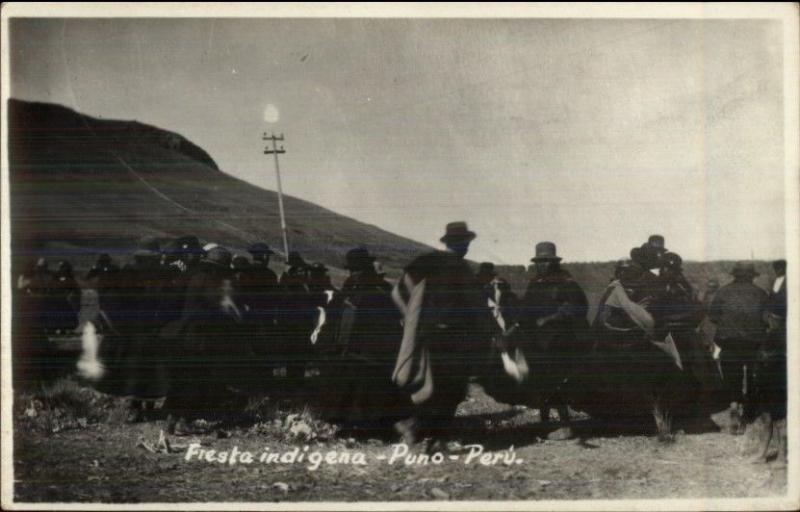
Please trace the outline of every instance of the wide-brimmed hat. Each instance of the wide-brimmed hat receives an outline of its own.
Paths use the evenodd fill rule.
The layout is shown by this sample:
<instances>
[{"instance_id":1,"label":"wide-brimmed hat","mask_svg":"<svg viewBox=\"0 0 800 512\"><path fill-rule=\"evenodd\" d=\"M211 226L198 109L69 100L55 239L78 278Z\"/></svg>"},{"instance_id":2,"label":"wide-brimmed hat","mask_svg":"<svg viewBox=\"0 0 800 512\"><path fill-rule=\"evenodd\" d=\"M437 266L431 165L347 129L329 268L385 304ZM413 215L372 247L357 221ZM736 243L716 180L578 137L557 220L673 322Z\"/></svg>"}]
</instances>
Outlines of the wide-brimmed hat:
<instances>
[{"instance_id":1,"label":"wide-brimmed hat","mask_svg":"<svg viewBox=\"0 0 800 512\"><path fill-rule=\"evenodd\" d=\"M557 252L555 243L549 242L541 242L535 245L535 257L530 260L534 262L537 261L543 261L548 260L559 261L563 258L557 256Z\"/></svg>"},{"instance_id":2,"label":"wide-brimmed hat","mask_svg":"<svg viewBox=\"0 0 800 512\"><path fill-rule=\"evenodd\" d=\"M267 255L274 254L274 252L266 243L262 242L256 242L249 246L247 250L250 254L255 255Z\"/></svg>"},{"instance_id":3,"label":"wide-brimmed hat","mask_svg":"<svg viewBox=\"0 0 800 512\"><path fill-rule=\"evenodd\" d=\"M295 251L290 251L289 256L288 254L287 264L291 267L304 268L308 268L308 263L300 256L299 252Z\"/></svg>"},{"instance_id":4,"label":"wide-brimmed hat","mask_svg":"<svg viewBox=\"0 0 800 512\"><path fill-rule=\"evenodd\" d=\"M367 248L363 246L359 246L348 251L345 256L345 263L344 268L348 270L362 270L371 267L375 259L369 252Z\"/></svg>"},{"instance_id":5,"label":"wide-brimmed hat","mask_svg":"<svg viewBox=\"0 0 800 512\"><path fill-rule=\"evenodd\" d=\"M744 262L740 261L735 263L730 273L734 276L750 276L754 277L760 275L755 269L754 263L748 262Z\"/></svg>"},{"instance_id":6,"label":"wide-brimmed hat","mask_svg":"<svg viewBox=\"0 0 800 512\"><path fill-rule=\"evenodd\" d=\"M476 238L477 234L469 230L466 222L462 221L447 223L445 236L440 238L440 241L444 243L462 241L470 241Z\"/></svg>"},{"instance_id":7,"label":"wide-brimmed hat","mask_svg":"<svg viewBox=\"0 0 800 512\"><path fill-rule=\"evenodd\" d=\"M658 253L663 253L667 252L665 245L665 240L662 235L654 234L649 237L647 244Z\"/></svg>"}]
</instances>

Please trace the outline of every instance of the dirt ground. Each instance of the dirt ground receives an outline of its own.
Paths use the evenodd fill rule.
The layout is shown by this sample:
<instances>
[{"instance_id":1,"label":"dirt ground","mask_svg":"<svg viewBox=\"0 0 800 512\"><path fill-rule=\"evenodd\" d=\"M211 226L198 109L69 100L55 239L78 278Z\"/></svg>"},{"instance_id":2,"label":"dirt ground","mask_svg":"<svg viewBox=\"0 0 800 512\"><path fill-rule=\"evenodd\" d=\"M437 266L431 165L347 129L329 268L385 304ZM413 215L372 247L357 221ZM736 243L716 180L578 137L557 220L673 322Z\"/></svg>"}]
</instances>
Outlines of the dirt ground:
<instances>
[{"instance_id":1,"label":"dirt ground","mask_svg":"<svg viewBox=\"0 0 800 512\"><path fill-rule=\"evenodd\" d=\"M547 426L538 421L538 411L495 403L474 385L467 400L459 407L458 436L465 447L461 451L443 453L440 461L391 457L404 447L389 439L356 438L326 430L305 413L275 415L276 409L270 409L274 419L258 417L252 422L190 437L168 436L172 453L159 453L157 447L163 421L125 425L121 400L101 403L113 412L103 417L80 417L71 424L49 418L48 428L36 428L46 411L36 412L37 405L22 395L15 404L15 500L25 502L155 502L448 500L545 500L780 496L786 492L786 470L780 462L754 464L750 460L754 451L752 436L734 436L709 427L685 434L679 425L674 443L658 442L648 421L622 429L602 427L579 413L571 423L552 422ZM234 464L219 462L220 452L234 452L252 454L250 463L238 456ZM259 458L266 452L285 457L284 462ZM209 462L198 450L216 450ZM408 451L419 456L423 452L417 444ZM480 458L477 444L483 448L485 459Z\"/></svg>"}]
</instances>

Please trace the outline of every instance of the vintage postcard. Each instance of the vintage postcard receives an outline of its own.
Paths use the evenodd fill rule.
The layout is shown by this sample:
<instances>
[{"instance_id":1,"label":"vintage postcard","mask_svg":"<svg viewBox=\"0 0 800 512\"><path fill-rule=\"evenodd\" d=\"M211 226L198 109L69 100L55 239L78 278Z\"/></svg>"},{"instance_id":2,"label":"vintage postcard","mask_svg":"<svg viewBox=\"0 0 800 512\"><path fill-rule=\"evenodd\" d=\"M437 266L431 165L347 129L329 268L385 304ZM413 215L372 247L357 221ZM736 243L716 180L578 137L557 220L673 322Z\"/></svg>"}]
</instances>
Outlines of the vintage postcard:
<instances>
[{"instance_id":1,"label":"vintage postcard","mask_svg":"<svg viewBox=\"0 0 800 512\"><path fill-rule=\"evenodd\" d=\"M585 4L120 3L70 4L10 2L2 6L2 503L3 509L437 510L796 510L800 505L798 446L798 321L800 193L798 162L798 8L795 3Z\"/></svg>"}]
</instances>

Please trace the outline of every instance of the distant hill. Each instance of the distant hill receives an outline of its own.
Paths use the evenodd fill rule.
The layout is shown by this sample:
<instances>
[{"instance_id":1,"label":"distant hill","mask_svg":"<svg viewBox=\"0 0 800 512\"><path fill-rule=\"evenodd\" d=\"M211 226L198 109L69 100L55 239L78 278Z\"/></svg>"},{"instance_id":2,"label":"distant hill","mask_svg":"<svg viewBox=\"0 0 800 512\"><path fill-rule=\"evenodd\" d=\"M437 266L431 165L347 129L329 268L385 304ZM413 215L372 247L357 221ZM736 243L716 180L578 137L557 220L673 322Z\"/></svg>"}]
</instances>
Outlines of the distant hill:
<instances>
[{"instance_id":1,"label":"distant hill","mask_svg":"<svg viewBox=\"0 0 800 512\"><path fill-rule=\"evenodd\" d=\"M170 238L193 233L205 242L214 241L241 252L251 241L264 240L276 249L282 249L277 193L251 185L222 172L211 157L200 147L178 134L136 122L92 118L59 105L10 100L8 104L12 245L15 265L42 255L53 259L68 258L78 269L86 269L99 253L107 252L125 261L142 235ZM416 254L431 249L422 244L347 217L295 197L284 196L291 247L300 251L306 260L341 268L345 252L357 244L366 244L391 269L399 269Z\"/></svg>"},{"instance_id":2,"label":"distant hill","mask_svg":"<svg viewBox=\"0 0 800 512\"><path fill-rule=\"evenodd\" d=\"M278 250L282 246L276 193L250 185L224 173L204 150L180 135L133 121L95 119L58 105L9 100L9 147L13 265L41 256L69 259L80 270L86 270L99 253L106 251L124 262L141 236L172 237L193 233L204 241L215 241L240 252L254 240L264 240ZM309 262L323 262L332 268L334 282L341 282L344 253L356 244L366 244L383 262L394 277L407 261L430 247L290 196L284 196L292 248L298 249ZM564 263L595 304L613 274L614 262ZM701 292L711 276L726 284L733 262L685 262L686 277ZM517 293L522 294L530 277L524 267L498 267L498 273L509 280ZM769 262L755 262L761 275L755 282L766 289L773 276Z\"/></svg>"}]
</instances>

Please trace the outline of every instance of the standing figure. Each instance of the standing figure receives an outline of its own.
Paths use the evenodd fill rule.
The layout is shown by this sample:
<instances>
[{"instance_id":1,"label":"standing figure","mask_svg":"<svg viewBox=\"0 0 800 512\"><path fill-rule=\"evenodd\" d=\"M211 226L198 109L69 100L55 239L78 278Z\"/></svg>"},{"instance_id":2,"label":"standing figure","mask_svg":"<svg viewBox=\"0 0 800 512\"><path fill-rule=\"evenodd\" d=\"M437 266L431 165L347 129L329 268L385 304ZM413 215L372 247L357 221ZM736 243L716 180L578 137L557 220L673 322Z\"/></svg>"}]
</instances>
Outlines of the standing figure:
<instances>
[{"instance_id":1,"label":"standing figure","mask_svg":"<svg viewBox=\"0 0 800 512\"><path fill-rule=\"evenodd\" d=\"M306 363L310 349L310 335L314 328L315 312L308 284L308 274L309 266L297 251L291 251L287 261L287 268L281 276L279 283L281 294L281 298L278 314L278 335L276 340L279 345L275 350L279 360L286 368L286 393L292 395L302 394L303 390Z\"/></svg>"},{"instance_id":2,"label":"standing figure","mask_svg":"<svg viewBox=\"0 0 800 512\"><path fill-rule=\"evenodd\" d=\"M534 264L536 273L529 283L523 299L523 311L520 323L524 330L532 335L538 355L544 358L534 371L541 379L540 417L543 422L549 421L551 405L558 406L561 422L569 419L567 404L560 395L560 387L569 377L576 359L590 348L581 346L587 327L588 302L584 292L568 271L561 268L555 245L551 242L541 242L536 245L536 256L531 260Z\"/></svg>"},{"instance_id":3,"label":"standing figure","mask_svg":"<svg viewBox=\"0 0 800 512\"><path fill-rule=\"evenodd\" d=\"M46 314L48 303L48 295L52 282L52 277L46 269L46 261L41 257L38 262L29 261L18 277L14 302L15 308L12 327L12 349L13 377L15 386L34 385L50 378L52 374L49 364L53 356L53 350L48 340L46 325Z\"/></svg>"},{"instance_id":4,"label":"standing figure","mask_svg":"<svg viewBox=\"0 0 800 512\"><path fill-rule=\"evenodd\" d=\"M786 313L787 305L786 282L786 260L778 260L773 263L775 277L767 301L764 314L767 325L767 331L758 353L754 371L754 395L752 416L761 413L768 415L768 428L761 452L756 461L766 461L772 440L776 438L778 446L777 460L779 464L785 464L786 454L786 440L785 432L777 432L781 421L786 419L787 405L787 348Z\"/></svg>"},{"instance_id":5,"label":"standing figure","mask_svg":"<svg viewBox=\"0 0 800 512\"><path fill-rule=\"evenodd\" d=\"M350 273L341 290L341 306L338 320L336 346L340 361L336 366L337 370L329 379L334 395L333 401L336 405L331 416L349 425L373 431L381 431L408 413L409 401L391 381L395 353L398 341L402 335L401 316L390 295L392 286L378 275L373 264L375 259L364 246L347 251L345 267Z\"/></svg>"},{"instance_id":6,"label":"standing figure","mask_svg":"<svg viewBox=\"0 0 800 512\"><path fill-rule=\"evenodd\" d=\"M434 440L433 447L452 433L452 425L458 404L465 398L469 376L475 372L491 336L485 329L484 316L488 314L481 290L469 265L464 259L476 234L469 230L465 222L452 222L446 226L446 234L440 239L446 247L446 251L435 251L419 256L405 268L404 290L396 289L393 294L398 305L404 313L404 333L393 376L394 382L409 393L416 407L413 418L397 425L407 443L429 436Z\"/></svg>"},{"instance_id":7,"label":"standing figure","mask_svg":"<svg viewBox=\"0 0 800 512\"><path fill-rule=\"evenodd\" d=\"M312 309L311 313L313 320L309 335L309 362L323 374L330 378L331 363L334 358L336 333L341 306L342 297L339 290L334 287L329 276L327 267L321 263L316 263L310 266L308 278L309 304Z\"/></svg>"},{"instance_id":8,"label":"standing figure","mask_svg":"<svg viewBox=\"0 0 800 512\"><path fill-rule=\"evenodd\" d=\"M159 331L165 320L163 315L164 299L163 291L165 274L161 263L162 255L158 241L151 238L142 243L134 254L134 260L127 275L127 285L125 289L128 316L123 325L123 336L127 337L129 349L128 359L127 392L131 397L128 420L134 422L147 419L147 411L153 410L155 399L165 396L167 392L167 373L168 369L167 356L167 347L159 339Z\"/></svg>"},{"instance_id":9,"label":"standing figure","mask_svg":"<svg viewBox=\"0 0 800 512\"><path fill-rule=\"evenodd\" d=\"M231 253L223 247L217 246L208 251L198 264L186 287L185 300L181 317L162 330L162 337L169 339L174 348L169 403L168 431L180 433L190 431L185 421L200 418L220 411L229 396L227 386L230 382L232 371L241 352L239 336L243 316L241 308L234 301L231 279Z\"/></svg>"},{"instance_id":10,"label":"standing figure","mask_svg":"<svg viewBox=\"0 0 800 512\"><path fill-rule=\"evenodd\" d=\"M74 277L72 265L67 261L60 261L56 272L54 276L52 289L54 297L54 305L58 307L57 312L54 312L58 317L57 325L61 326L56 330L62 333L73 332L77 325L77 321L81 303L81 291L79 285Z\"/></svg>"},{"instance_id":11,"label":"standing figure","mask_svg":"<svg viewBox=\"0 0 800 512\"><path fill-rule=\"evenodd\" d=\"M266 243L257 242L250 245L247 249L253 259L245 267L241 264L247 260L243 256L233 260L234 269L240 268L236 282L241 301L246 311L245 325L248 332L248 346L254 357L248 366L253 378L252 385L259 383L269 385L272 375L274 354L271 350L280 340L276 339L277 319L280 294L277 275L269 268L270 256L275 253Z\"/></svg>"},{"instance_id":12,"label":"standing figure","mask_svg":"<svg viewBox=\"0 0 800 512\"><path fill-rule=\"evenodd\" d=\"M748 390L752 383L746 377L746 371L752 372L758 349L763 340L765 329L763 318L764 308L768 297L764 291L753 283L754 278L759 275L752 263L737 262L731 272L735 281L722 287L716 294L709 313L710 318L717 326L715 343L721 348L720 357L722 373L730 401L731 427L732 432L739 432L741 427L741 416Z\"/></svg>"}]
</instances>

